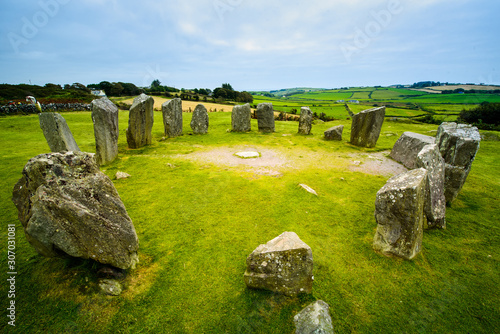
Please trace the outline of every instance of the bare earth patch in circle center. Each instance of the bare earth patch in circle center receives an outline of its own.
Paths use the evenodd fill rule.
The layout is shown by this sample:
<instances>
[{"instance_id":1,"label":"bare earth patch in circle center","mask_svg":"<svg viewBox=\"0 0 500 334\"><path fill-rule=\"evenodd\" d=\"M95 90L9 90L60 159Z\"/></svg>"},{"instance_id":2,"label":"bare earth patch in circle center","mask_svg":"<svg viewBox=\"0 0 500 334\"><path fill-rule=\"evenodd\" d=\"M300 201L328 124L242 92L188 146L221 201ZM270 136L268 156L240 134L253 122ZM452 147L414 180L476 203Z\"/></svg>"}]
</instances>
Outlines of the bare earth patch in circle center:
<instances>
[{"instance_id":1,"label":"bare earth patch in circle center","mask_svg":"<svg viewBox=\"0 0 500 334\"><path fill-rule=\"evenodd\" d=\"M261 155L257 152L253 151L244 151L246 152L241 152L235 153L235 157L236 156L243 159L259 158L260 156Z\"/></svg>"}]
</instances>

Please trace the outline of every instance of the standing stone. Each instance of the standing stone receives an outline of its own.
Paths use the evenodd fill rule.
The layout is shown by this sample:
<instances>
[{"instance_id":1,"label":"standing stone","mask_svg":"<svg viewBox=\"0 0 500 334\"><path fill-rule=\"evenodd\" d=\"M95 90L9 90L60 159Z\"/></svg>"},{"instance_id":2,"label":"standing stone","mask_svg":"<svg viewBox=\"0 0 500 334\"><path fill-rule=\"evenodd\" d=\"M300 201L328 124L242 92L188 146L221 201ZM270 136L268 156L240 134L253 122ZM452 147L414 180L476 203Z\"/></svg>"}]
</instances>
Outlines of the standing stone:
<instances>
[{"instance_id":1,"label":"standing stone","mask_svg":"<svg viewBox=\"0 0 500 334\"><path fill-rule=\"evenodd\" d=\"M424 216L424 209L426 201L427 179L427 171L423 168L419 168L398 175L393 177L377 192L375 206L375 217L378 224L373 244L374 249L381 252L386 255L395 255L407 259L411 259L417 255L420 251L423 234Z\"/></svg>"},{"instance_id":2,"label":"standing stone","mask_svg":"<svg viewBox=\"0 0 500 334\"><path fill-rule=\"evenodd\" d=\"M294 321L296 329L295 334L333 334L334 332L333 328L332 321L329 311L329 305L321 300L315 301L317 302L312 303L305 308L301 311L294 317Z\"/></svg>"},{"instance_id":3,"label":"standing stone","mask_svg":"<svg viewBox=\"0 0 500 334\"><path fill-rule=\"evenodd\" d=\"M135 149L152 143L152 130L154 119L154 113L153 109L154 105L154 99L146 94L142 94L135 98L129 112L129 119L128 128L126 132L127 141L129 148Z\"/></svg>"},{"instance_id":4,"label":"standing stone","mask_svg":"<svg viewBox=\"0 0 500 334\"><path fill-rule=\"evenodd\" d=\"M122 269L133 268L138 261L138 240L134 226L111 180L100 171L93 154L82 152L67 152L61 153L42 154L29 160L23 170L23 176L14 187L12 199L18 210L18 217L24 229L27 240L40 254L49 257L68 256L90 259Z\"/></svg>"},{"instance_id":5,"label":"standing stone","mask_svg":"<svg viewBox=\"0 0 500 334\"><path fill-rule=\"evenodd\" d=\"M203 104L198 104L195 109L193 113L192 119L190 124L191 128L192 129L194 134L205 134L208 132L209 122L209 118L207 110L204 106Z\"/></svg>"},{"instance_id":6,"label":"standing stone","mask_svg":"<svg viewBox=\"0 0 500 334\"><path fill-rule=\"evenodd\" d=\"M275 132L275 127L274 112L272 103L261 103L257 105L256 116L258 123L258 130L262 132Z\"/></svg>"},{"instance_id":7,"label":"standing stone","mask_svg":"<svg viewBox=\"0 0 500 334\"><path fill-rule=\"evenodd\" d=\"M182 100L179 98L175 98L162 104L162 109L164 128L164 135L170 137L174 137L181 136L183 131Z\"/></svg>"},{"instance_id":8,"label":"standing stone","mask_svg":"<svg viewBox=\"0 0 500 334\"><path fill-rule=\"evenodd\" d=\"M313 118L313 114L309 107L301 107L301 111L299 120L299 124L298 133L301 134L305 135L309 135L311 131Z\"/></svg>"},{"instance_id":9,"label":"standing stone","mask_svg":"<svg viewBox=\"0 0 500 334\"><path fill-rule=\"evenodd\" d=\"M435 138L433 137L411 132L404 132L401 136L396 142L390 154L391 158L401 163L409 169L413 169L417 168L417 156L424 146L435 143Z\"/></svg>"},{"instance_id":10,"label":"standing stone","mask_svg":"<svg viewBox=\"0 0 500 334\"><path fill-rule=\"evenodd\" d=\"M118 142L119 132L118 121L119 111L115 104L106 97L102 97L104 98L93 100L91 104L92 110L91 115L94 127L94 132L96 143L96 160L99 165L105 165L110 163L116 159L118 155Z\"/></svg>"},{"instance_id":11,"label":"standing stone","mask_svg":"<svg viewBox=\"0 0 500 334\"><path fill-rule=\"evenodd\" d=\"M45 112L39 114L39 123L42 130L49 146L51 152L74 151L80 151L80 150L64 118L60 114L52 112Z\"/></svg>"},{"instance_id":12,"label":"standing stone","mask_svg":"<svg viewBox=\"0 0 500 334\"><path fill-rule=\"evenodd\" d=\"M264 289L284 294L290 296L294 296L301 293L311 293L312 289L313 278L312 274L313 268L313 260L311 248L306 244L293 232L285 232L266 244L262 244L253 251L247 258L247 269L244 275L244 281L249 288Z\"/></svg>"},{"instance_id":13,"label":"standing stone","mask_svg":"<svg viewBox=\"0 0 500 334\"><path fill-rule=\"evenodd\" d=\"M451 204L458 194L463 186L470 171L472 164L479 149L481 138L478 129L469 125L452 123L444 123L440 124L436 138L436 142L439 147L440 152L445 162L445 192L446 202Z\"/></svg>"},{"instance_id":14,"label":"standing stone","mask_svg":"<svg viewBox=\"0 0 500 334\"><path fill-rule=\"evenodd\" d=\"M242 105L237 105L233 107L232 112L231 118L232 122L232 132L247 132L251 130L251 111L250 104L246 103L248 104Z\"/></svg>"},{"instance_id":15,"label":"standing stone","mask_svg":"<svg viewBox=\"0 0 500 334\"><path fill-rule=\"evenodd\" d=\"M443 159L436 144L430 144L432 145L427 145L417 154L417 167L426 169L428 182L427 197L424 211L427 218L427 228L446 228L445 218L446 210L446 202L444 192L445 170L445 164Z\"/></svg>"},{"instance_id":16,"label":"standing stone","mask_svg":"<svg viewBox=\"0 0 500 334\"><path fill-rule=\"evenodd\" d=\"M330 140L341 141L342 139L342 135L344 126L343 125L339 125L330 128L324 132L325 140Z\"/></svg>"},{"instance_id":17,"label":"standing stone","mask_svg":"<svg viewBox=\"0 0 500 334\"><path fill-rule=\"evenodd\" d=\"M374 108L362 111L352 116L351 135L351 144L362 147L366 147L368 148L375 147L384 121L385 113L385 106L383 107Z\"/></svg>"}]
</instances>

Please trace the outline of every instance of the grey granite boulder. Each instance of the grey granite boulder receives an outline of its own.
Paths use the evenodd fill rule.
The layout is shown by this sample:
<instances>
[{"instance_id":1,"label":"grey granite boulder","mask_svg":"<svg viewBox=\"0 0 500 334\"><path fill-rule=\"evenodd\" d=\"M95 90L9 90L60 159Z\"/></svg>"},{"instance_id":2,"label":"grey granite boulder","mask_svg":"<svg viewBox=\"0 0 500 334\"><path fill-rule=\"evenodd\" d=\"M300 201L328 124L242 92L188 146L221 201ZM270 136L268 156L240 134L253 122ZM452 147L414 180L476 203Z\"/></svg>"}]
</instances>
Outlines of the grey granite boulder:
<instances>
[{"instance_id":1,"label":"grey granite boulder","mask_svg":"<svg viewBox=\"0 0 500 334\"><path fill-rule=\"evenodd\" d=\"M80 152L42 154L29 160L24 168L22 177L15 186L13 192L13 201L18 210L18 217L24 229L26 238L39 253L47 257L68 256L90 259L122 269L133 268L138 261L138 239L132 222L111 180L100 171L93 154Z\"/></svg>"},{"instance_id":2,"label":"grey granite boulder","mask_svg":"<svg viewBox=\"0 0 500 334\"><path fill-rule=\"evenodd\" d=\"M128 146L129 148L136 149L152 143L152 129L154 121L154 99L146 94L142 94L135 98L129 112L129 120L128 127L126 131L126 135Z\"/></svg>"},{"instance_id":3,"label":"grey granite boulder","mask_svg":"<svg viewBox=\"0 0 500 334\"><path fill-rule=\"evenodd\" d=\"M232 132L246 132L251 131L251 111L250 104L246 103L248 104L242 105L237 105L233 107L232 112L231 118L232 122Z\"/></svg>"},{"instance_id":4,"label":"grey granite boulder","mask_svg":"<svg viewBox=\"0 0 500 334\"><path fill-rule=\"evenodd\" d=\"M435 138L433 137L411 132L404 132L396 142L392 149L390 154L391 158L401 163L406 167L410 169L414 169L417 168L417 156L424 146L435 143Z\"/></svg>"},{"instance_id":5,"label":"grey granite boulder","mask_svg":"<svg viewBox=\"0 0 500 334\"><path fill-rule=\"evenodd\" d=\"M296 329L295 334L333 334L334 332L333 328L332 321L329 311L329 305L321 300L319 300L310 304L296 315L295 314L294 321Z\"/></svg>"},{"instance_id":6,"label":"grey granite boulder","mask_svg":"<svg viewBox=\"0 0 500 334\"><path fill-rule=\"evenodd\" d=\"M445 228L446 202L444 194L445 168L445 164L443 159L436 144L432 144L424 146L417 156L417 167L426 169L427 171L428 186L426 203L424 211L427 218L427 228Z\"/></svg>"},{"instance_id":7,"label":"grey granite boulder","mask_svg":"<svg viewBox=\"0 0 500 334\"><path fill-rule=\"evenodd\" d=\"M92 110L91 115L94 127L94 134L96 142L96 160L99 165L105 165L110 163L116 159L118 155L118 144L119 130L118 119L119 113L118 109L114 103L110 101L107 97L102 97L104 98L93 100L91 104Z\"/></svg>"},{"instance_id":8,"label":"grey granite boulder","mask_svg":"<svg viewBox=\"0 0 500 334\"><path fill-rule=\"evenodd\" d=\"M204 106L203 104L198 104L194 110L192 117L191 124L190 122L191 130L192 128L194 134L205 134L208 132L209 122L209 118L207 110Z\"/></svg>"},{"instance_id":9,"label":"grey granite boulder","mask_svg":"<svg viewBox=\"0 0 500 334\"><path fill-rule=\"evenodd\" d=\"M375 206L375 218L378 224L373 243L373 249L387 255L393 255L408 259L412 259L420 252L423 234L424 222L424 208L426 203L427 193L427 171L423 168L419 168L398 175L393 177L377 192Z\"/></svg>"},{"instance_id":10,"label":"grey granite boulder","mask_svg":"<svg viewBox=\"0 0 500 334\"><path fill-rule=\"evenodd\" d=\"M385 114L385 106L383 107L374 108L362 111L352 116L351 135L350 141L352 145L371 148L376 146L384 120Z\"/></svg>"},{"instance_id":11,"label":"grey granite boulder","mask_svg":"<svg viewBox=\"0 0 500 334\"><path fill-rule=\"evenodd\" d=\"M272 103L260 103L257 107L256 112L256 116L258 123L258 130L262 132L275 132L275 127L274 112Z\"/></svg>"},{"instance_id":12,"label":"grey granite boulder","mask_svg":"<svg viewBox=\"0 0 500 334\"><path fill-rule=\"evenodd\" d=\"M464 184L471 169L472 164L479 149L481 138L478 129L469 125L453 123L443 123L439 126L436 138L436 143L445 162L445 192L446 202L450 204L454 201Z\"/></svg>"},{"instance_id":13,"label":"grey granite boulder","mask_svg":"<svg viewBox=\"0 0 500 334\"><path fill-rule=\"evenodd\" d=\"M249 288L264 289L280 293L289 296L294 296L301 293L311 293L313 280L313 260L311 248L306 244L293 232L284 232L284 233L265 244L259 245L248 257L246 262L247 269L244 275L244 281Z\"/></svg>"},{"instance_id":14,"label":"grey granite boulder","mask_svg":"<svg viewBox=\"0 0 500 334\"><path fill-rule=\"evenodd\" d=\"M80 150L64 118L60 114L52 112L45 112L39 114L39 123L42 130L49 146L51 152L76 151L80 151Z\"/></svg>"},{"instance_id":15,"label":"grey granite boulder","mask_svg":"<svg viewBox=\"0 0 500 334\"><path fill-rule=\"evenodd\" d=\"M325 141L326 140L330 140L341 141L342 139L343 130L344 126L343 125L339 125L330 128L324 132Z\"/></svg>"},{"instance_id":16,"label":"grey granite boulder","mask_svg":"<svg viewBox=\"0 0 500 334\"><path fill-rule=\"evenodd\" d=\"M162 104L162 109L164 128L164 135L170 137L174 137L181 136L183 132L183 125L182 104L182 100L179 98L175 98Z\"/></svg>"},{"instance_id":17,"label":"grey granite boulder","mask_svg":"<svg viewBox=\"0 0 500 334\"><path fill-rule=\"evenodd\" d=\"M305 135L309 135L311 131L313 119L313 114L309 107L301 107L301 111L299 121L298 133L301 134Z\"/></svg>"}]
</instances>

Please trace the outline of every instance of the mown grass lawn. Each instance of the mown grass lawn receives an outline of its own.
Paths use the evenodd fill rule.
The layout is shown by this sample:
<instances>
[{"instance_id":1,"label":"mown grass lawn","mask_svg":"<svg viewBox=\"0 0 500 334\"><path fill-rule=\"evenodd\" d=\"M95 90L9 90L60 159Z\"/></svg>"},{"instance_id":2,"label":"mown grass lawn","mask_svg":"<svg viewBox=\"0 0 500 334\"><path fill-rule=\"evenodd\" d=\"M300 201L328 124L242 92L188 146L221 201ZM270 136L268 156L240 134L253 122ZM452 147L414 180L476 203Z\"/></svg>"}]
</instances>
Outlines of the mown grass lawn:
<instances>
[{"instance_id":1,"label":"mown grass lawn","mask_svg":"<svg viewBox=\"0 0 500 334\"><path fill-rule=\"evenodd\" d=\"M211 113L209 134L201 136L190 135L190 114L184 113L184 136L161 141L163 132L160 112L155 112L154 143L137 151L127 149L125 134L129 113L120 111L119 159L101 169L113 179L117 170L132 174L130 179L113 181L134 223L140 242L140 265L126 277L124 294L118 297L104 296L97 291L94 265L87 261L42 258L27 242L11 199L13 187L28 159L49 151L36 116L14 116L0 119L2 142L0 149L0 208L3 220L0 266L4 283L7 270L7 224L17 224L16 260L16 328L7 325L7 286L2 283L2 332L18 333L294 333L293 316L311 301L321 299L328 303L336 333L494 333L500 329L500 208L500 142L483 142L467 182L458 198L447 212L447 229L426 231L423 242L423 251L412 261L383 257L372 250L371 245L376 226L373 214L375 195L390 176L351 172L350 165L361 156L391 149L404 130L430 134L437 126L385 122L377 147L371 150L349 146L350 120L313 125L312 136L297 136L297 122L276 122L276 134L259 134L254 119L251 132L245 134L229 133L231 113ZM246 257L260 244L266 242L285 231L295 231L313 250L315 279L312 295L290 298L263 291L248 290L243 282ZM233 166L191 159L191 155L222 148L236 151L246 148L272 150L287 160L288 167L276 168L281 175L269 176L249 167ZM89 112L63 113L82 151L95 152L92 121ZM344 141L325 142L322 134L328 127L344 124ZM317 198L298 187L298 183L305 183L318 192Z\"/></svg>"}]
</instances>

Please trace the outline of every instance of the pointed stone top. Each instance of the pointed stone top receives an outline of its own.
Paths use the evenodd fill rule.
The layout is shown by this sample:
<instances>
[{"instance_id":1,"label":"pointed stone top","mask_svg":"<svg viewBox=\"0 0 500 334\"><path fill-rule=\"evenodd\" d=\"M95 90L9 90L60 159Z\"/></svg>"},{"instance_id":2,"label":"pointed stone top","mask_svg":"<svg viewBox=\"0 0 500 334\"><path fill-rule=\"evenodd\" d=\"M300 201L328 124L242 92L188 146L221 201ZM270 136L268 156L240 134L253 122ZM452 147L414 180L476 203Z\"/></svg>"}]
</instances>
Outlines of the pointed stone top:
<instances>
[{"instance_id":1,"label":"pointed stone top","mask_svg":"<svg viewBox=\"0 0 500 334\"><path fill-rule=\"evenodd\" d=\"M265 244L262 244L256 248L254 252L262 253L283 251L293 249L298 249L303 248L310 249L310 247L301 240L295 232L285 232Z\"/></svg>"}]
</instances>

